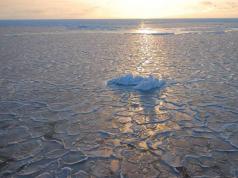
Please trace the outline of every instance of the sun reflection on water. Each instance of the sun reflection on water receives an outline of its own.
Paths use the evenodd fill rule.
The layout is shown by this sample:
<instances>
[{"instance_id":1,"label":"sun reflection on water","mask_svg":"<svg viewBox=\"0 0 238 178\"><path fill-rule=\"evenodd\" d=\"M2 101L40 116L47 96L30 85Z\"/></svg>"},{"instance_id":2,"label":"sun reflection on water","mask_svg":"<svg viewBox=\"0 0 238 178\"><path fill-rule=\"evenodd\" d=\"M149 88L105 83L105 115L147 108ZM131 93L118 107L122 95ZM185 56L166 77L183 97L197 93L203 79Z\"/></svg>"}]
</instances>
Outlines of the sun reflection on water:
<instances>
[{"instance_id":1,"label":"sun reflection on water","mask_svg":"<svg viewBox=\"0 0 238 178\"><path fill-rule=\"evenodd\" d=\"M158 49L155 54L155 46L158 42L162 43L162 39L158 38L152 35L146 35L156 33L156 31L150 28L147 28L143 22L142 22L140 26L136 31L142 35L138 35L139 48L134 52L137 52L138 60L137 58L136 72L134 72L138 75L154 75L155 77L162 78L158 70L158 63L161 58L160 57L158 61L158 56L160 56ZM130 111L137 112L141 112L144 118L142 120L134 121L140 124L150 124L148 123L157 124L160 122L160 118L157 117L161 115L161 120L166 120L166 114L158 108L158 103L162 104L159 98L160 96L160 90L147 93L141 93L133 92L128 94L128 98L126 98ZM161 130L166 127L155 127L153 130L147 129L149 135L154 135L157 130ZM128 122L127 125L128 128ZM133 123L133 118L132 121Z\"/></svg>"},{"instance_id":2,"label":"sun reflection on water","mask_svg":"<svg viewBox=\"0 0 238 178\"><path fill-rule=\"evenodd\" d=\"M148 34L146 35L151 34L155 34L159 33L155 30L148 28L143 28L139 29L135 32L141 34L146 34L144 35Z\"/></svg>"},{"instance_id":3,"label":"sun reflection on water","mask_svg":"<svg viewBox=\"0 0 238 178\"><path fill-rule=\"evenodd\" d=\"M162 94L162 90L151 91L147 93L148 92L138 92L122 88L122 89L115 91L115 95L120 96L121 102L126 103L124 110L116 115L115 125L117 125L119 132L125 136L124 140L121 140L122 143L125 143L143 150L148 150L153 149L156 153L160 154L161 150L157 150L158 145L161 145L164 140L157 139L157 135L169 132L173 128L174 123L168 122L170 115L160 108L162 108L164 104L163 99L161 99ZM157 33L154 29L148 28L142 23L136 31L138 35L132 36L136 41L137 46L132 45L132 52L131 56L136 56L134 59L134 64L130 71L133 74L143 76L153 75L157 78L161 78L160 67L159 69L161 60L164 60L164 49L158 50L158 46L163 47L164 41L160 36L152 35L147 35L150 34Z\"/></svg>"},{"instance_id":4,"label":"sun reflection on water","mask_svg":"<svg viewBox=\"0 0 238 178\"><path fill-rule=\"evenodd\" d=\"M140 57L139 55L140 61L138 63L136 69L137 67L137 72L140 74L145 74L143 73L147 72L145 73L150 72L152 71L147 71L145 70L145 66L149 64L150 62L151 64L152 56L152 39L153 41L152 37L151 37L147 35L140 35L139 40L140 46L139 51Z\"/></svg>"}]
</instances>

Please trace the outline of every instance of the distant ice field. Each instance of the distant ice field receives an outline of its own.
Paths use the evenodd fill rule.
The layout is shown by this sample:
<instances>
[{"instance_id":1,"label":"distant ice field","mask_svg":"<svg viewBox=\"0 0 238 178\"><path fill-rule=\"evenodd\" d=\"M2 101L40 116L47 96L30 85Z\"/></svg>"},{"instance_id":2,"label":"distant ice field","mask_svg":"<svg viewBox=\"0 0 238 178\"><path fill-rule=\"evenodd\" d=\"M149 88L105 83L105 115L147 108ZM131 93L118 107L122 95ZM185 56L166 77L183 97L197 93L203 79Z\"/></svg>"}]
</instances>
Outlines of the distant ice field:
<instances>
[{"instance_id":1,"label":"distant ice field","mask_svg":"<svg viewBox=\"0 0 238 178\"><path fill-rule=\"evenodd\" d=\"M183 177L200 178L232 178L238 177L238 48L238 19L196 19L180 20L53 20L31 21L0 21L0 177L14 178L43 177L72 177L101 178L105 177L116 178L179 178Z\"/></svg>"},{"instance_id":2,"label":"distant ice field","mask_svg":"<svg viewBox=\"0 0 238 178\"><path fill-rule=\"evenodd\" d=\"M38 33L27 33L27 30L17 35L27 35L42 34L49 33L48 30L53 28L57 28L57 30L50 33L60 34L58 33L83 33L81 32L91 33L95 32L100 33L117 33L136 34L159 35L175 35L187 33L216 33L220 34L228 32L238 32L238 19L166 19L149 19L147 20L0 20L0 27L23 27L29 30L32 29L29 27L40 28L46 28L45 30Z\"/></svg>"}]
</instances>

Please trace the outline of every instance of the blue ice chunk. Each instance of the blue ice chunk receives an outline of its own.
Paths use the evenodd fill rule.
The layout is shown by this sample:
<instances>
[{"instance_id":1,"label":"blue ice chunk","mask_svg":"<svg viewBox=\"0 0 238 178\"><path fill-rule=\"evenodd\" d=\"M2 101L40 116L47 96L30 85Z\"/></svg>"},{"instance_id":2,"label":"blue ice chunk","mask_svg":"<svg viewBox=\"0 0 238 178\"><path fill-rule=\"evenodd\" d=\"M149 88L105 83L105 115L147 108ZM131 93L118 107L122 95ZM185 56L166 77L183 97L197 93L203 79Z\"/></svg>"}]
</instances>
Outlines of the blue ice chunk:
<instances>
[{"instance_id":1,"label":"blue ice chunk","mask_svg":"<svg viewBox=\"0 0 238 178\"><path fill-rule=\"evenodd\" d=\"M144 77L140 76L135 76L131 74L127 74L122 76L121 76L117 78L113 79L109 81L108 80L108 85L123 86L132 88L132 89L140 91L145 92L157 89L160 89L165 83L165 81L163 80L158 79L153 76Z\"/></svg>"}]
</instances>

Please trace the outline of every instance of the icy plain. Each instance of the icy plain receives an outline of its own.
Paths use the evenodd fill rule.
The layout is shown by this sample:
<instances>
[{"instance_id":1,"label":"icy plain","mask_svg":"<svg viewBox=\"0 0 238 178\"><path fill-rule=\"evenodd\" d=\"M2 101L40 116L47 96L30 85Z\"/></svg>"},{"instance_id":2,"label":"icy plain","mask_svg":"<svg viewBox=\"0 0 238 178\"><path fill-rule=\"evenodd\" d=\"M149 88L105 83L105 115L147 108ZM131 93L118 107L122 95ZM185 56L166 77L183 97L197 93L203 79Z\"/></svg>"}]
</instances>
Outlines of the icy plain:
<instances>
[{"instance_id":1,"label":"icy plain","mask_svg":"<svg viewBox=\"0 0 238 178\"><path fill-rule=\"evenodd\" d=\"M238 46L238 34L235 30L222 33L202 33L201 29L206 28L226 29L231 24L218 22L210 23L175 23L161 23L160 26L183 28L200 30L200 33L186 33L171 35L132 34L116 32L84 32L73 29L58 27L25 26L13 27L8 26L0 27L0 166L0 177L7 178L49 177L98 178L115 177L139 178L234 178L238 176ZM123 87L110 87L106 83L114 78L117 84L126 84L119 77L132 72L135 76L146 76L153 75L157 90L143 92L136 90L138 84L146 78L126 76L133 80L126 81L133 87L128 90ZM159 79L165 82L165 86L160 89L161 84Z\"/></svg>"}]
</instances>

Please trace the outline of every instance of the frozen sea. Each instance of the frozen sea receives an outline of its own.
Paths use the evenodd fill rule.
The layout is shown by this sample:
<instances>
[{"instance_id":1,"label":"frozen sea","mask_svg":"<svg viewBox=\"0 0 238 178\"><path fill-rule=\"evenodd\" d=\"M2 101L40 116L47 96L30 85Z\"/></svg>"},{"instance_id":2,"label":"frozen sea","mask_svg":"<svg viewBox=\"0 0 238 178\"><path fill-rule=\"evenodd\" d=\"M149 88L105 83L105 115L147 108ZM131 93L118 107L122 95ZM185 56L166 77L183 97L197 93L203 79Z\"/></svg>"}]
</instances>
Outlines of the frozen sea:
<instances>
[{"instance_id":1,"label":"frozen sea","mask_svg":"<svg viewBox=\"0 0 238 178\"><path fill-rule=\"evenodd\" d=\"M48 178L55 177L64 178L68 177L77 178L238 178L238 19L170 19L168 20L48 20L0 21L0 178L9 178ZM125 86L110 86L107 82L128 74L145 77L152 76L155 81L160 80L164 82L164 86L148 91L135 90Z\"/></svg>"}]
</instances>

